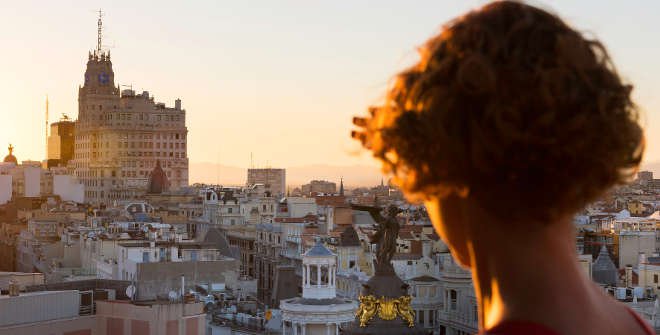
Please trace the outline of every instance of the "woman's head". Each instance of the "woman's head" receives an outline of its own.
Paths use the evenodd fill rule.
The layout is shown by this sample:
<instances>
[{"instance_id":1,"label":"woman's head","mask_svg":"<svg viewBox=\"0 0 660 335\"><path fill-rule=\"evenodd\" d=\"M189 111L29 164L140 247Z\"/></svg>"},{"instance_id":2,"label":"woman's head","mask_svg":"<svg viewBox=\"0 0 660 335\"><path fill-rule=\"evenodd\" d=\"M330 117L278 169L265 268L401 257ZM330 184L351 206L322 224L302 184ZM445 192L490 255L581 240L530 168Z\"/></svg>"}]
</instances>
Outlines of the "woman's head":
<instances>
[{"instance_id":1,"label":"woman's head","mask_svg":"<svg viewBox=\"0 0 660 335\"><path fill-rule=\"evenodd\" d=\"M604 47L596 40L586 38L553 14L519 2L503 1L490 4L452 21L420 48L420 61L397 76L382 105L371 109L368 117L355 120L360 128L354 135L381 160L386 171L393 174L396 182L409 197L423 200L461 193L481 208L496 221L523 221L533 218L537 221L549 222L574 213L615 184L624 182L640 162L643 150L643 135L631 97L631 86L624 83L615 70Z\"/></svg>"}]
</instances>

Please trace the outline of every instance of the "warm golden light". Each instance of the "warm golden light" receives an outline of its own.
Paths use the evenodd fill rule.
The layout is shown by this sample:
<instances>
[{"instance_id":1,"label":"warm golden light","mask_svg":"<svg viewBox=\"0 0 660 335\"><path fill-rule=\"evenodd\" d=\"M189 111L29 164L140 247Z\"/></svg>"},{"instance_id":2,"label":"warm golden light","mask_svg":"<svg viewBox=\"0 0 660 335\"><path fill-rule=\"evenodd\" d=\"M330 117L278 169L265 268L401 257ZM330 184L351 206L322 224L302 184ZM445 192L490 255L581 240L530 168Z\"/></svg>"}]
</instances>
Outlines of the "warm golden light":
<instances>
[{"instance_id":1,"label":"warm golden light","mask_svg":"<svg viewBox=\"0 0 660 335\"><path fill-rule=\"evenodd\" d=\"M490 284L491 288L491 292L490 296L482 297L483 301L483 309L484 325L485 329L489 329L501 322L503 311L502 297L501 297L497 280L493 278Z\"/></svg>"}]
</instances>

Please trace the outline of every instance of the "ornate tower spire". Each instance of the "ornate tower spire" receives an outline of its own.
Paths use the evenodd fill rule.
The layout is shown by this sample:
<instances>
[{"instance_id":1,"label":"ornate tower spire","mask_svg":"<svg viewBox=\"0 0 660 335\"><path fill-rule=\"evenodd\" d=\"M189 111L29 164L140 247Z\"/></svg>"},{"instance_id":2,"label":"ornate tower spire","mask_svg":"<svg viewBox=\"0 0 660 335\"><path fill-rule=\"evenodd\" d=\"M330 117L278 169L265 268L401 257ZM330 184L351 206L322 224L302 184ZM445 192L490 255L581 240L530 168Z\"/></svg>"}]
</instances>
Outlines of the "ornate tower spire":
<instances>
[{"instance_id":1,"label":"ornate tower spire","mask_svg":"<svg viewBox=\"0 0 660 335\"><path fill-rule=\"evenodd\" d=\"M340 185L339 194L340 196L344 196L344 190L343 177L341 177L340 180Z\"/></svg>"}]
</instances>

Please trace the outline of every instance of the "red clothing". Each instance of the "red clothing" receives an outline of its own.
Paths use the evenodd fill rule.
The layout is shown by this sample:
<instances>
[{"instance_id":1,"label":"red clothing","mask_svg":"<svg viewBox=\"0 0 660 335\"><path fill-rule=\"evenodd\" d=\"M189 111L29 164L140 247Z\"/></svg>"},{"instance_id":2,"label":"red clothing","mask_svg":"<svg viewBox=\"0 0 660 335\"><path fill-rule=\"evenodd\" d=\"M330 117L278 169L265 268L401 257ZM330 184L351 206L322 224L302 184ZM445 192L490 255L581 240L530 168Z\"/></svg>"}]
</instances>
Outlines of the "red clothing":
<instances>
[{"instance_id":1,"label":"red clothing","mask_svg":"<svg viewBox=\"0 0 660 335\"><path fill-rule=\"evenodd\" d=\"M482 335L560 335L560 334L549 328L540 324L532 322L520 321L508 321L500 324L492 328L486 332L482 333Z\"/></svg>"},{"instance_id":2,"label":"red clothing","mask_svg":"<svg viewBox=\"0 0 660 335\"><path fill-rule=\"evenodd\" d=\"M560 335L559 333L543 325L537 323L524 321L508 321L500 324L485 332L481 333L483 335ZM649 324L643 320L640 316L631 309L627 309L629 311L647 335L655 335L655 331L651 328Z\"/></svg>"}]
</instances>

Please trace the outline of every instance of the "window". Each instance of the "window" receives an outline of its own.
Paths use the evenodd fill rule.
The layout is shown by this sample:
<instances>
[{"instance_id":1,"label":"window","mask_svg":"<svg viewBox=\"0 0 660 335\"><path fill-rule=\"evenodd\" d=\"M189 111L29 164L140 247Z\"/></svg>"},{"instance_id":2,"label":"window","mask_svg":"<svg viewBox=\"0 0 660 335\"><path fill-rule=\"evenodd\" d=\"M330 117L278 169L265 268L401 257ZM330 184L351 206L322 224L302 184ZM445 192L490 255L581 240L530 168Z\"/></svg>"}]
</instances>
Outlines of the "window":
<instances>
[{"instance_id":1,"label":"window","mask_svg":"<svg viewBox=\"0 0 660 335\"><path fill-rule=\"evenodd\" d=\"M658 281L658 274L654 274L654 283L656 283L657 285Z\"/></svg>"},{"instance_id":2,"label":"window","mask_svg":"<svg viewBox=\"0 0 660 335\"><path fill-rule=\"evenodd\" d=\"M149 252L143 252L143 261L144 263L148 263L149 261Z\"/></svg>"},{"instance_id":3,"label":"window","mask_svg":"<svg viewBox=\"0 0 660 335\"><path fill-rule=\"evenodd\" d=\"M234 209L230 207L229 209L228 207L228 213L231 214L233 210Z\"/></svg>"},{"instance_id":4,"label":"window","mask_svg":"<svg viewBox=\"0 0 660 335\"><path fill-rule=\"evenodd\" d=\"M457 291L455 290L448 290L448 296L449 306L450 310L454 311L457 310Z\"/></svg>"}]
</instances>

